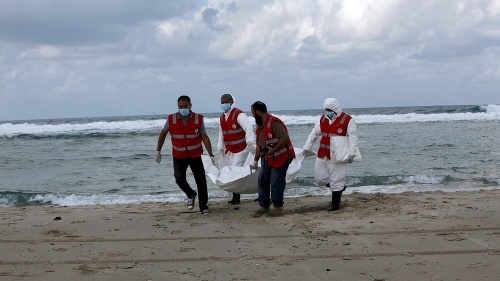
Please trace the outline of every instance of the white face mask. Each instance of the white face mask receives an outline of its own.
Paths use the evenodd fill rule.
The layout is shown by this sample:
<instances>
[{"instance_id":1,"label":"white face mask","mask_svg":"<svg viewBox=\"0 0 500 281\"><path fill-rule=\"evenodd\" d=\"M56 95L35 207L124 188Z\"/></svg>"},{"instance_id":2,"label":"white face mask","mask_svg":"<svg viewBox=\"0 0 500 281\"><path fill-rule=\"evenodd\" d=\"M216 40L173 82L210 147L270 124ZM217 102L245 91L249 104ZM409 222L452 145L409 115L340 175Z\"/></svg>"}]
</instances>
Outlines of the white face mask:
<instances>
[{"instance_id":1,"label":"white face mask","mask_svg":"<svg viewBox=\"0 0 500 281\"><path fill-rule=\"evenodd\" d=\"M179 109L179 114L182 116L188 116L190 112L190 109Z\"/></svg>"}]
</instances>

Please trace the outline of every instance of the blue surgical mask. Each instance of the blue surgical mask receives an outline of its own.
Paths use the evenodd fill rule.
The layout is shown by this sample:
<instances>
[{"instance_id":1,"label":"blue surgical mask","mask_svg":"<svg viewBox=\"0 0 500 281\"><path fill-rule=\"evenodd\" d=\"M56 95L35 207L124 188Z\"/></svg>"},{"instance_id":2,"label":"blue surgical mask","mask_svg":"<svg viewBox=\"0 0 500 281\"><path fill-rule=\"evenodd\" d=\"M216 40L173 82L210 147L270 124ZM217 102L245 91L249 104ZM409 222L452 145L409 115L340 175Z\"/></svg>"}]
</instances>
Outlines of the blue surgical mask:
<instances>
[{"instance_id":1,"label":"blue surgical mask","mask_svg":"<svg viewBox=\"0 0 500 281\"><path fill-rule=\"evenodd\" d=\"M229 103L223 103L222 105L221 103L221 108L224 112L228 112L231 108L231 104Z\"/></svg>"},{"instance_id":2,"label":"blue surgical mask","mask_svg":"<svg viewBox=\"0 0 500 281\"><path fill-rule=\"evenodd\" d=\"M331 118L335 115L337 114L333 111L325 111L325 115L330 118Z\"/></svg>"},{"instance_id":3,"label":"blue surgical mask","mask_svg":"<svg viewBox=\"0 0 500 281\"><path fill-rule=\"evenodd\" d=\"M179 109L179 114L182 116L188 116L190 112L190 109Z\"/></svg>"}]
</instances>

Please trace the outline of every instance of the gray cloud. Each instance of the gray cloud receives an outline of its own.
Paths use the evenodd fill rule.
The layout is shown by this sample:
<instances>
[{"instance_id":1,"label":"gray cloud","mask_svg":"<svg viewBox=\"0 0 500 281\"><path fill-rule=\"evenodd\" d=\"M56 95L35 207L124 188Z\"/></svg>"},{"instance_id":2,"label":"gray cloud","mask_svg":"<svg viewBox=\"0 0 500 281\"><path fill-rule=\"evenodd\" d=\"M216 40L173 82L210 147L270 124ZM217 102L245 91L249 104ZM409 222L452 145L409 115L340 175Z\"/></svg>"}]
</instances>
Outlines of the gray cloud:
<instances>
[{"instance_id":1,"label":"gray cloud","mask_svg":"<svg viewBox=\"0 0 500 281\"><path fill-rule=\"evenodd\" d=\"M217 9L209 8L207 8L203 10L202 15L202 22L206 24L208 26L213 30L219 31L223 31L229 27L221 25L216 21L218 20L217 16L219 12Z\"/></svg>"},{"instance_id":2,"label":"gray cloud","mask_svg":"<svg viewBox=\"0 0 500 281\"><path fill-rule=\"evenodd\" d=\"M96 44L116 41L124 37L128 28L141 23L159 21L181 16L196 6L196 0L177 0L169 1L153 0L145 2L130 0L117 0L101 1L97 0L77 1L50 1L39 0L27 1L5 0L0 5L0 37L2 41L36 44L55 44L59 45Z\"/></svg>"},{"instance_id":3,"label":"gray cloud","mask_svg":"<svg viewBox=\"0 0 500 281\"><path fill-rule=\"evenodd\" d=\"M179 94L189 94L198 112L220 111L217 101L223 91L233 94L242 108L246 108L257 99L265 100L272 110L285 109L315 108L328 96L334 96L346 107L442 104L498 103L498 89L500 85L500 2L489 0L438 1L353 1L349 0L317 1L306 0L202 1L192 0L158 1L44 1L40 0L26 1L5 0L0 2L0 120L63 117L146 114L175 111L175 101Z\"/></svg>"}]
</instances>

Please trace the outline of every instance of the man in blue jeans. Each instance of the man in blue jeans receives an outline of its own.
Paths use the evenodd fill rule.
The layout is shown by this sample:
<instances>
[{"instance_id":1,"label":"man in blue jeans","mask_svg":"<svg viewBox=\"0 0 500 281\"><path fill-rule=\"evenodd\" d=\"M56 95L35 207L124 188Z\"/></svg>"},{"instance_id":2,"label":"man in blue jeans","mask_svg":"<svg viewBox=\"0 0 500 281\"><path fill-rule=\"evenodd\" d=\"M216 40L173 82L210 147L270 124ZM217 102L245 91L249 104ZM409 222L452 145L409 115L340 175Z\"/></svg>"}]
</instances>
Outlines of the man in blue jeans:
<instances>
[{"instance_id":1,"label":"man in blue jeans","mask_svg":"<svg viewBox=\"0 0 500 281\"><path fill-rule=\"evenodd\" d=\"M286 185L286 173L290 164L295 157L294 150L285 125L279 118L267 113L267 107L263 102L257 101L251 107L251 111L257 125L256 134L256 141L257 147L254 162L251 168L257 169L259 157L261 161L261 168L258 179L259 199L260 209L255 212L253 216L258 217L267 214L270 216L278 216L282 215L284 201L283 203L284 192ZM273 209L269 210L272 202Z\"/></svg>"}]
</instances>

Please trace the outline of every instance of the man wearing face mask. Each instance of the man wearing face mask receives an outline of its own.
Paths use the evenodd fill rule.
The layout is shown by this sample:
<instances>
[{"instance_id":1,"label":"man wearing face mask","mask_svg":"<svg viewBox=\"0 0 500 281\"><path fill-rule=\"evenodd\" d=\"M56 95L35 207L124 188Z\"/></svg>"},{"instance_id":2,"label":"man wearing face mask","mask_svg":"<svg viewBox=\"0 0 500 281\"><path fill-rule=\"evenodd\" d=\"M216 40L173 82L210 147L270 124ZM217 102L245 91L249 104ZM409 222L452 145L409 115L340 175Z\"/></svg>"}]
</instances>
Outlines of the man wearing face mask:
<instances>
[{"instance_id":1,"label":"man wearing face mask","mask_svg":"<svg viewBox=\"0 0 500 281\"><path fill-rule=\"evenodd\" d=\"M286 185L286 173L290 164L295 157L295 153L285 125L279 118L267 113L267 107L263 102L257 101L251 107L251 111L257 125L256 134L256 138L257 148L253 164L250 168L257 169L259 157L261 161L261 167L258 178L259 200L260 209L254 213L253 217L259 217L265 214L272 216L281 216L283 209L283 203L284 192ZM271 202L274 208L271 210L269 209Z\"/></svg>"},{"instance_id":2,"label":"man wearing face mask","mask_svg":"<svg viewBox=\"0 0 500 281\"><path fill-rule=\"evenodd\" d=\"M202 142L203 143L214 164L214 156L212 152L211 142L206 132L203 115L195 113L191 111L192 104L188 96L183 95L178 98L178 105L179 111L168 116L165 124L159 136L156 150L155 159L157 163L161 163L161 150L169 131L171 135L173 163L174 169L174 176L178 185L188 198L187 206L190 210L194 208L196 196L198 195L200 212L204 215L209 214L208 203L208 195L205 171L201 156L203 152ZM188 165L191 169L197 186L198 193L191 188L186 178Z\"/></svg>"},{"instance_id":3,"label":"man wearing face mask","mask_svg":"<svg viewBox=\"0 0 500 281\"><path fill-rule=\"evenodd\" d=\"M332 193L332 206L330 211L337 211L340 207L341 196L346 187L345 184L345 178L347 163L351 163L354 161L360 161L361 157L357 143L358 139L356 125L351 116L343 112L338 101L334 98L327 98L324 102L325 113L319 119L316 123L303 147L305 154L311 149L317 139L321 137L315 165L315 181L317 185L329 187ZM342 142L343 147L341 151L348 151L346 159L341 162L335 157L331 156L333 147L331 143L331 137L345 137L348 141Z\"/></svg>"},{"instance_id":4,"label":"man wearing face mask","mask_svg":"<svg viewBox=\"0 0 500 281\"><path fill-rule=\"evenodd\" d=\"M218 143L217 147L221 154L229 154L232 160L230 166L243 167L250 152L255 153L255 146L253 128L246 114L241 110L235 107L234 102L234 98L229 94L223 94L221 97L221 107L224 112L220 118L220 122ZM240 194L237 193L233 193L232 200L228 201L231 204L235 205L240 204Z\"/></svg>"}]
</instances>

